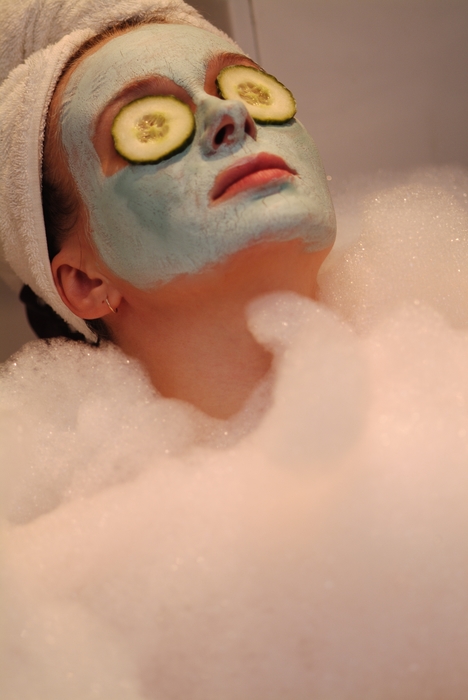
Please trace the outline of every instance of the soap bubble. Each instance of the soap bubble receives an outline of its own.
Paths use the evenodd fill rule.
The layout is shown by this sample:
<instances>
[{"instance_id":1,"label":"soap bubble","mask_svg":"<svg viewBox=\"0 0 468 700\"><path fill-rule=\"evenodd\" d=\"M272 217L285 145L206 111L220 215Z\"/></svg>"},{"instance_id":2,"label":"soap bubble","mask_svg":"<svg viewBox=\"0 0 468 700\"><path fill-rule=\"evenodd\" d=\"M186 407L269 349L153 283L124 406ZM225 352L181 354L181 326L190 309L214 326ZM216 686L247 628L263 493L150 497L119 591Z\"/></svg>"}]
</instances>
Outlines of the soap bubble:
<instances>
[{"instance_id":1,"label":"soap bubble","mask_svg":"<svg viewBox=\"0 0 468 700\"><path fill-rule=\"evenodd\" d=\"M0 401L2 598L3 602L1 700L240 700L317 700L366 698L384 700L464 700L468 695L468 546L468 240L468 175L449 167L352 183L337 196L339 243L321 275L321 301L316 303L290 294L276 294L254 301L247 314L252 333L274 353L274 367L240 414L229 421L212 420L185 403L158 397L138 364L110 346L98 349L63 341L30 343L0 371Z\"/></svg>"}]
</instances>

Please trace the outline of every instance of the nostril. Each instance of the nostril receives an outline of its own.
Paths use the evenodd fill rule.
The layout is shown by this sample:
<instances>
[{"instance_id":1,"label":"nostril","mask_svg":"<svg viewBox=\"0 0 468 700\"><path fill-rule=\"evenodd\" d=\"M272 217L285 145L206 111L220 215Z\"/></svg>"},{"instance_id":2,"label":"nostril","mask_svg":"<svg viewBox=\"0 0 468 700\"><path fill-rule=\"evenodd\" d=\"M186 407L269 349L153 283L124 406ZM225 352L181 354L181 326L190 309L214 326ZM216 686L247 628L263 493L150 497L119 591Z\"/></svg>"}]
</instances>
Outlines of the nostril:
<instances>
[{"instance_id":1,"label":"nostril","mask_svg":"<svg viewBox=\"0 0 468 700\"><path fill-rule=\"evenodd\" d=\"M232 135L234 131L234 124L227 124L220 129L216 134L214 140L216 145L220 145L229 139Z\"/></svg>"},{"instance_id":2,"label":"nostril","mask_svg":"<svg viewBox=\"0 0 468 700\"><path fill-rule=\"evenodd\" d=\"M257 131L254 123L251 119L247 118L245 124L244 129L246 134L255 140Z\"/></svg>"}]
</instances>

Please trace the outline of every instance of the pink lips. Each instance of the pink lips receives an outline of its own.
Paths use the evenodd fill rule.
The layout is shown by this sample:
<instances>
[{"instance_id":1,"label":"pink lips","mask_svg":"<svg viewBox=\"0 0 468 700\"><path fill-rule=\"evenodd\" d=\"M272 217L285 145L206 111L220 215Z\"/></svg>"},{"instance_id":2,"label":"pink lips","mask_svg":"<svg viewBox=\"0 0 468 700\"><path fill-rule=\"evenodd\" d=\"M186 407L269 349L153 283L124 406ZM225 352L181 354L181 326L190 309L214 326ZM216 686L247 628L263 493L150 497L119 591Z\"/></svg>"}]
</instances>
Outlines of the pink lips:
<instances>
[{"instance_id":1,"label":"pink lips","mask_svg":"<svg viewBox=\"0 0 468 700\"><path fill-rule=\"evenodd\" d=\"M292 175L297 175L296 171L289 167L282 158L268 153L261 153L256 156L246 158L227 169L218 175L211 193L211 202L216 203L228 199L245 190L263 186L274 180L288 178Z\"/></svg>"}]
</instances>

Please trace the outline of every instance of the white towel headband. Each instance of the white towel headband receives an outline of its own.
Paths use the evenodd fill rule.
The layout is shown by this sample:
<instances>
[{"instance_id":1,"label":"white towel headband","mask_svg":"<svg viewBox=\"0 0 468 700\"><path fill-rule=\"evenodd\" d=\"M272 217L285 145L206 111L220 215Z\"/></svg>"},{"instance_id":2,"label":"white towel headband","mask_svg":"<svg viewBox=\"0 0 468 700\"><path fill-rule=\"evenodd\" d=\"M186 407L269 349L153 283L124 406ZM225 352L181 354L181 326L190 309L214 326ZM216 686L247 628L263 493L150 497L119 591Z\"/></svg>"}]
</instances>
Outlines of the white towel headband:
<instances>
[{"instance_id":1,"label":"white towel headband","mask_svg":"<svg viewBox=\"0 0 468 700\"><path fill-rule=\"evenodd\" d=\"M180 0L52 0L3 0L2 5L2 34L0 42L0 158L0 237L4 260L0 254L0 275L14 287L20 281L28 286L49 305L73 328L79 331L91 342L97 338L83 320L72 313L62 301L55 287L49 261L41 198L42 149L46 117L55 86L67 61L84 42L109 27L133 17L145 18L152 17L161 21L194 25L225 37L227 36L202 18L196 11Z\"/></svg>"}]
</instances>

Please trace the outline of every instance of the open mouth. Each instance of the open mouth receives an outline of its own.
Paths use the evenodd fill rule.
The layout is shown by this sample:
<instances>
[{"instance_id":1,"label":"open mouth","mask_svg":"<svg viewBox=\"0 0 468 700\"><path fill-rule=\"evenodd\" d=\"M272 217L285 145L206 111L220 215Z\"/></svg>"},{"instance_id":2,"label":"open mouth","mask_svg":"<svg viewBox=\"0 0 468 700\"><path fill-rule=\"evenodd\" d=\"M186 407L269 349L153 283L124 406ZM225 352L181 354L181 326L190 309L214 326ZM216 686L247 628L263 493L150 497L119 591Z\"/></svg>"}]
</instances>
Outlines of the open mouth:
<instances>
[{"instance_id":1,"label":"open mouth","mask_svg":"<svg viewBox=\"0 0 468 700\"><path fill-rule=\"evenodd\" d=\"M256 156L244 159L224 171L218 175L211 193L211 202L216 203L228 199L243 191L254 188L262 187L269 184L273 181L284 179L290 179L291 175L297 175L296 171L289 167L282 158L268 153L261 153Z\"/></svg>"}]
</instances>

